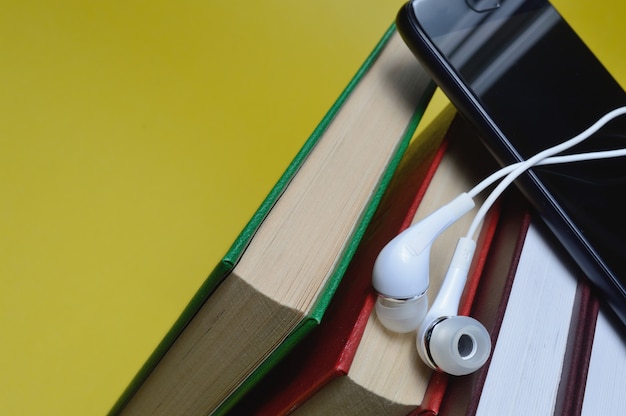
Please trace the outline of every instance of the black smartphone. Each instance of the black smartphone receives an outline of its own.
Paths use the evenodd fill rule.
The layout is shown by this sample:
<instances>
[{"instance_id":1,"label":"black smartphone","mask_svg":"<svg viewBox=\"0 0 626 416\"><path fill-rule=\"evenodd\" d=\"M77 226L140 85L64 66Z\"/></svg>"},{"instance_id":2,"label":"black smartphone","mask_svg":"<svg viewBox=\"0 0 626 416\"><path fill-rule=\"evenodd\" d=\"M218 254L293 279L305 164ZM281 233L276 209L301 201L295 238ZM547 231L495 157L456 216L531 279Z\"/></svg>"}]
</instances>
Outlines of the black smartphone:
<instances>
[{"instance_id":1,"label":"black smartphone","mask_svg":"<svg viewBox=\"0 0 626 416\"><path fill-rule=\"evenodd\" d=\"M486 145L502 166L524 160L583 131L608 112L626 104L626 95L623 89L551 4L544 0L413 0L404 5L396 19L397 29L409 47L457 109L477 130ZM626 159L616 158L561 165L535 167L518 179L516 183L589 279L594 283L622 321L626 324L626 207L623 201L626 194ZM584 142L571 149L567 153L626 148L626 115L612 121Z\"/></svg>"}]
</instances>

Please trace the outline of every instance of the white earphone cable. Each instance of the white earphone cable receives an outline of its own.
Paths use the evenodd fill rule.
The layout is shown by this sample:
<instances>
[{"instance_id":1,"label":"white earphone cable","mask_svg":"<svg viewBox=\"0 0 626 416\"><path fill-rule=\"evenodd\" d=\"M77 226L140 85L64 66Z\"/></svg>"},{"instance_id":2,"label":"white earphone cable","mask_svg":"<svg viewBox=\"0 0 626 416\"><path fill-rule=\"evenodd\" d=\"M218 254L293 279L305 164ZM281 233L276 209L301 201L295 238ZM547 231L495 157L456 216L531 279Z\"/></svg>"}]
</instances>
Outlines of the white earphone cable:
<instances>
[{"instance_id":1,"label":"white earphone cable","mask_svg":"<svg viewBox=\"0 0 626 416\"><path fill-rule=\"evenodd\" d=\"M562 164L583 161L612 158L626 156L626 148L621 149L591 152L560 156L553 156L542 160L536 163L534 166L543 166L557 164ZM495 182L508 174L525 162L518 162L504 167L495 172L488 177L484 179L467 193L473 198Z\"/></svg>"},{"instance_id":2,"label":"white earphone cable","mask_svg":"<svg viewBox=\"0 0 626 416\"><path fill-rule=\"evenodd\" d=\"M471 190L468 194L473 197L497 180L505 176L489 195L479 209L466 235L468 238L472 238L486 213L503 191L519 176L529 169L536 165L543 165L597 159L616 157L626 155L626 149L621 149L599 152L594 152L563 156L552 156L570 148L580 143L588 138L610 121L619 116L626 114L626 105L610 111L581 133L568 140L557 145L542 151L525 161L519 162L501 169L484 180Z\"/></svg>"}]
</instances>

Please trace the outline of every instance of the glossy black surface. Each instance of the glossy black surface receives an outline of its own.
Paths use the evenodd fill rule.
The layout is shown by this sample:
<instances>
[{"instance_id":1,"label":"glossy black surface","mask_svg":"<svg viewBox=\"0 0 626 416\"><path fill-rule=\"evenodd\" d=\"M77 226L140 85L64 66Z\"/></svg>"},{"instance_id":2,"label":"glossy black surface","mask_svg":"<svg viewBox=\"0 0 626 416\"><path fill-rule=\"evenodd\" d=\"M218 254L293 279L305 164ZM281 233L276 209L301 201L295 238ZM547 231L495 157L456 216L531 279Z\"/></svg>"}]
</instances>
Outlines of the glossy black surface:
<instances>
[{"instance_id":1,"label":"glossy black surface","mask_svg":"<svg viewBox=\"0 0 626 416\"><path fill-rule=\"evenodd\" d=\"M463 0L420 0L408 4L398 17L398 28L407 43L462 113L476 125L487 145L502 163L525 159L546 148L566 140L582 131L610 110L626 105L626 95L623 90L552 6L547 1L525 0L502 0L500 7L492 11L477 13ZM626 160L621 159L581 162L569 165L535 168L522 187L585 271L605 292L612 291L613 301L622 299L622 314L626 317L626 207L623 201L626 189ZM612 122L591 138L567 153L626 147L626 116Z\"/></svg>"}]
</instances>

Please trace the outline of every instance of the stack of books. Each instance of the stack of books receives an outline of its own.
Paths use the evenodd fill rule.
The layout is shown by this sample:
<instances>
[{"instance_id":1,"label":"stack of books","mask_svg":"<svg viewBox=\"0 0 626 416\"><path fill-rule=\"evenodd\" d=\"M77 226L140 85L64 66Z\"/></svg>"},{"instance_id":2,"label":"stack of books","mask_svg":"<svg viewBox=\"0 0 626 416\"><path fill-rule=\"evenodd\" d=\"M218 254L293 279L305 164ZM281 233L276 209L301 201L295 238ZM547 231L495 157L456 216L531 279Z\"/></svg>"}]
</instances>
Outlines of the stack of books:
<instances>
[{"instance_id":1,"label":"stack of books","mask_svg":"<svg viewBox=\"0 0 626 416\"><path fill-rule=\"evenodd\" d=\"M111 415L304 414L377 415L438 414L619 414L624 408L615 378L626 365L626 352L619 325L615 325L584 278L515 190L508 192L483 220L477 240L477 251L458 313L477 317L490 332L493 344L491 358L483 368L470 376L450 377L430 369L420 361L415 348L415 334L395 334L383 328L372 309L377 297L371 286L371 271L377 254L396 234L472 187L497 167L472 130L439 93L392 26L369 56L231 247L111 411ZM458 238L464 235L472 219L471 212L438 237L431 251L429 299L435 298Z\"/></svg>"}]
</instances>

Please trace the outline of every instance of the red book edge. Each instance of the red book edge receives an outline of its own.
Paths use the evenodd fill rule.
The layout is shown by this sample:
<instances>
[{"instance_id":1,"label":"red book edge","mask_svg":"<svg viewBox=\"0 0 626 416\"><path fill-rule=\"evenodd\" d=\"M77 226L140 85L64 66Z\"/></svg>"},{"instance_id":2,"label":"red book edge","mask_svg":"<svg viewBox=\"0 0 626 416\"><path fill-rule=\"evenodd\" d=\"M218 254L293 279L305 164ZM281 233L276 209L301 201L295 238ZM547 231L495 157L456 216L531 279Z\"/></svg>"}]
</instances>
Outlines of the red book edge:
<instances>
[{"instance_id":1,"label":"red book edge","mask_svg":"<svg viewBox=\"0 0 626 416\"><path fill-rule=\"evenodd\" d=\"M354 256L320 325L306 337L254 388L232 409L234 414L240 413L271 416L288 414L334 379L347 374L375 303L376 296L371 286L371 271L377 255L387 242L409 226L447 148L447 139L430 145L436 146L435 151L408 148L409 160L423 158L422 163L401 165L398 170L396 179L392 181L380 204L379 209L372 220L360 246ZM410 155L411 151L419 154Z\"/></svg>"},{"instance_id":2,"label":"red book edge","mask_svg":"<svg viewBox=\"0 0 626 416\"><path fill-rule=\"evenodd\" d=\"M581 273L578 284L578 289L574 315L572 317L565 358L556 403L554 414L572 416L581 415L591 354L600 304L599 300L594 294L589 282Z\"/></svg>"}]
</instances>

